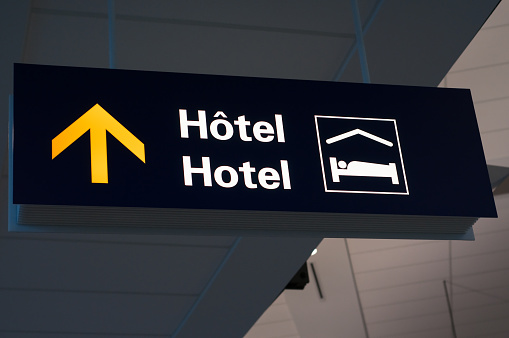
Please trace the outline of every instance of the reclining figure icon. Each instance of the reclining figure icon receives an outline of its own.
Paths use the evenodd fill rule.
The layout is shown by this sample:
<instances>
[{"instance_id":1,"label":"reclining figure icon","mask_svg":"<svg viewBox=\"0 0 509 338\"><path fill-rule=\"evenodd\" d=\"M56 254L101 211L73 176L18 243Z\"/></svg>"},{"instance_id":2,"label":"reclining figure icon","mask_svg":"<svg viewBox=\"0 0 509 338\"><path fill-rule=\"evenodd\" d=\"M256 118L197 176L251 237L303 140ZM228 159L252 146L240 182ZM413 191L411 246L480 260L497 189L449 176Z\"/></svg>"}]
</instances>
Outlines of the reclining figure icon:
<instances>
[{"instance_id":1,"label":"reclining figure icon","mask_svg":"<svg viewBox=\"0 0 509 338\"><path fill-rule=\"evenodd\" d=\"M358 161L352 161L347 164L346 162L342 160L338 161L336 157L329 157L333 182L340 182L340 176L351 176L374 177L384 177L391 178L392 184L396 185L399 184L399 179L395 163L383 164ZM393 143L389 141L359 129L357 129L332 137L325 141L328 145L355 135L361 135L392 148Z\"/></svg>"}]
</instances>

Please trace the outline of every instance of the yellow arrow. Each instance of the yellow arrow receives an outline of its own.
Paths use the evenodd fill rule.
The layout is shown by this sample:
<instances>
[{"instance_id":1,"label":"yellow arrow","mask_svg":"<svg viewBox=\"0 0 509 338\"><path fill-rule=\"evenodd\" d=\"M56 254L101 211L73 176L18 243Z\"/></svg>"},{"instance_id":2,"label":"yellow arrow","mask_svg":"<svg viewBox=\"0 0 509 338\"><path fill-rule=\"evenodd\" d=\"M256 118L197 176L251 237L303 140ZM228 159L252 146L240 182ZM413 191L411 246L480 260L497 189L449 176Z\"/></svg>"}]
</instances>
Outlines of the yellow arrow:
<instances>
[{"instance_id":1,"label":"yellow arrow","mask_svg":"<svg viewBox=\"0 0 509 338\"><path fill-rule=\"evenodd\" d=\"M90 129L91 170L92 183L108 183L107 147L106 140L106 130L111 134L120 142L142 161L145 163L145 153L144 144L138 139L98 104L95 105L52 140L52 160Z\"/></svg>"}]
</instances>

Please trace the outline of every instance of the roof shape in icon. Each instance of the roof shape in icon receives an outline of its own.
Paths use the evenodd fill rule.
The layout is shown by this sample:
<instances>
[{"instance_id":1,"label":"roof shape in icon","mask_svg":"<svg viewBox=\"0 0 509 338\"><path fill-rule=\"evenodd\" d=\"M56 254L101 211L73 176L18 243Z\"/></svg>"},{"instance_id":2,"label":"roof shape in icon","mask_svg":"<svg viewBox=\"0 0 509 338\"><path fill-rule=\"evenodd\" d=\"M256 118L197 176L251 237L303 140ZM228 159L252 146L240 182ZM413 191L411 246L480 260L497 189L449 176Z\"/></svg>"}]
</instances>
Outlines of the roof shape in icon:
<instances>
[{"instance_id":1,"label":"roof shape in icon","mask_svg":"<svg viewBox=\"0 0 509 338\"><path fill-rule=\"evenodd\" d=\"M329 138L326 141L327 144L331 144L348 138L357 135L361 135L368 138L385 145L391 147L393 146L393 143L380 137L379 137L367 132L360 129L355 129L348 132Z\"/></svg>"}]
</instances>

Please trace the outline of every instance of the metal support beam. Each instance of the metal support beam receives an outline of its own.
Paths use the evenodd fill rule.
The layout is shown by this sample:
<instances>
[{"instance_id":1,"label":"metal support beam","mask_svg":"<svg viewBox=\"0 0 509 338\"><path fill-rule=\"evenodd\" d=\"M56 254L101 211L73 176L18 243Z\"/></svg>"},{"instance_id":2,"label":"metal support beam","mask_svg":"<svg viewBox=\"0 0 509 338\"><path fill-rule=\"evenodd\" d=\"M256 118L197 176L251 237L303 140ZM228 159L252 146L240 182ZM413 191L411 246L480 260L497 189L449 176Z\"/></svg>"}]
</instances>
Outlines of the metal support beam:
<instances>
[{"instance_id":1,"label":"metal support beam","mask_svg":"<svg viewBox=\"0 0 509 338\"><path fill-rule=\"evenodd\" d=\"M338 70L333 78L333 81L339 81L346 69L354 54L357 50L357 44L355 43L351 45L351 46L340 66ZM363 36L367 33L378 13L383 4L384 0L378 0L375 5L372 11L368 17L362 28L362 32Z\"/></svg>"},{"instance_id":2,"label":"metal support beam","mask_svg":"<svg viewBox=\"0 0 509 338\"><path fill-rule=\"evenodd\" d=\"M362 27L361 20L359 12L357 0L351 0L352 11L355 29L356 37L356 44L359 56L361 67L363 82L366 83L371 83L370 78L367 60L364 42L364 39Z\"/></svg>"}]
</instances>

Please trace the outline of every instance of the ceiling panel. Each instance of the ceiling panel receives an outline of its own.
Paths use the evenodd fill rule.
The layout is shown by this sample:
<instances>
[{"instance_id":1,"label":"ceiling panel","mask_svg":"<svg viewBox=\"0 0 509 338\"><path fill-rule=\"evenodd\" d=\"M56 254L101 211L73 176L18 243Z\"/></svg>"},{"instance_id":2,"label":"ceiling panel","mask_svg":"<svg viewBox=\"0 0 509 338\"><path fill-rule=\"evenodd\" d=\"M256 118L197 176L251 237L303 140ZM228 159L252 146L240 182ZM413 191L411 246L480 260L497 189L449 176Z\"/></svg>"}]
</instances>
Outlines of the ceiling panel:
<instances>
[{"instance_id":1,"label":"ceiling panel","mask_svg":"<svg viewBox=\"0 0 509 338\"><path fill-rule=\"evenodd\" d=\"M505 44L501 44L500 41L506 40L509 33L509 21L507 25L494 27L488 29L483 27L475 37L468 49L468 52L463 54L454 65L448 75L456 74L458 72L478 68L508 63L509 57L509 50ZM509 9L506 13L509 14Z\"/></svg>"},{"instance_id":2,"label":"ceiling panel","mask_svg":"<svg viewBox=\"0 0 509 338\"><path fill-rule=\"evenodd\" d=\"M509 129L505 129L500 131L495 131L481 134L481 137L485 154L485 157L488 164L499 165L509 167L509 163L508 159L509 155L509 150L507 146L509 143Z\"/></svg>"},{"instance_id":3,"label":"ceiling panel","mask_svg":"<svg viewBox=\"0 0 509 338\"><path fill-rule=\"evenodd\" d=\"M456 61L464 49L482 26L498 1L484 2L436 1L431 6L430 1L417 1L391 0L384 3L374 22L376 28L369 31L365 38L367 58L372 82L377 83L434 86L438 85L443 77ZM458 36L457 32L462 32L462 37ZM418 27L427 26L425 30ZM493 7L485 6L490 3ZM401 13L393 16L392 13Z\"/></svg>"},{"instance_id":4,"label":"ceiling panel","mask_svg":"<svg viewBox=\"0 0 509 338\"><path fill-rule=\"evenodd\" d=\"M438 313L447 312L447 308L444 307L445 299L444 297L435 297L415 301L393 304L381 307L371 308L365 308L365 314L366 318L370 325L378 323L387 322L404 318L411 318L421 316L432 315Z\"/></svg>"},{"instance_id":5,"label":"ceiling panel","mask_svg":"<svg viewBox=\"0 0 509 338\"><path fill-rule=\"evenodd\" d=\"M351 10L350 3L346 1L321 0L312 2L304 1L293 1L291 6L284 2L275 2L267 0L252 2L239 3L226 0L214 1L184 1L146 0L142 2L134 0L123 0L116 3L116 13L121 19L130 16L182 20L181 24L215 23L239 25L252 28L259 27L294 29L304 31L320 32L328 34L354 34L353 22L350 15L344 16L345 12L349 14ZM34 0L33 7L62 11L97 13L107 14L107 2L102 0L89 0L71 1L63 0ZM376 0L359 0L359 8L362 18L366 18L370 13Z\"/></svg>"},{"instance_id":6,"label":"ceiling panel","mask_svg":"<svg viewBox=\"0 0 509 338\"><path fill-rule=\"evenodd\" d=\"M449 317L447 311L447 305L445 300L440 310L444 308L445 312L438 313L427 315L422 315L406 318L402 317L401 319L397 320L378 323L368 324L369 333L371 338L385 338L402 336L407 338L409 334L416 333L421 334L427 332L429 338L429 332L437 330L441 331L450 327Z\"/></svg>"},{"instance_id":7,"label":"ceiling panel","mask_svg":"<svg viewBox=\"0 0 509 338\"><path fill-rule=\"evenodd\" d=\"M413 265L448 259L448 246L446 242L434 242L430 241L425 245L415 245L410 247L396 248L390 250L378 251L375 255L369 252L365 254L352 254L352 261L355 266L356 275L398 267Z\"/></svg>"},{"instance_id":8,"label":"ceiling panel","mask_svg":"<svg viewBox=\"0 0 509 338\"><path fill-rule=\"evenodd\" d=\"M297 338L300 337L291 314L288 308L284 294L283 292L259 319L251 329L244 337L247 338L265 338L288 337L293 337Z\"/></svg>"},{"instance_id":9,"label":"ceiling panel","mask_svg":"<svg viewBox=\"0 0 509 338\"><path fill-rule=\"evenodd\" d=\"M0 266L8 272L0 275L0 286L42 289L51 289L88 291L93 290L104 291L188 294L199 294L206 283L227 252L227 248L210 248L167 246L150 246L131 244L123 244L79 242L25 241L10 240L1 242L0 251ZM200 269L190 268L200 265Z\"/></svg>"},{"instance_id":10,"label":"ceiling panel","mask_svg":"<svg viewBox=\"0 0 509 338\"><path fill-rule=\"evenodd\" d=\"M482 322L478 322L478 321L457 326L457 331L458 337L471 338L507 338L507 333L509 330L507 316L501 316L503 317L487 321Z\"/></svg>"},{"instance_id":11,"label":"ceiling panel","mask_svg":"<svg viewBox=\"0 0 509 338\"><path fill-rule=\"evenodd\" d=\"M502 64L497 66L482 68L478 68L466 71L451 73L447 75L447 86L453 88L470 88L474 102L483 102L489 100L496 100L503 99L509 96L508 87L509 89L509 64Z\"/></svg>"},{"instance_id":12,"label":"ceiling panel","mask_svg":"<svg viewBox=\"0 0 509 338\"><path fill-rule=\"evenodd\" d=\"M179 322L195 299L191 297L133 294L129 295L86 292L48 292L40 290L32 291L24 291L0 290L0 299L2 299L2 308L8 308L10 311L2 311L0 318L0 336L9 337L10 331L31 332L47 331L64 334L71 337L75 333L87 334L91 336L99 336L113 334L120 336L129 336L130 333L148 336L152 334L159 335L169 335Z\"/></svg>"},{"instance_id":13,"label":"ceiling panel","mask_svg":"<svg viewBox=\"0 0 509 338\"><path fill-rule=\"evenodd\" d=\"M90 17L40 14L36 12L31 14L31 18L26 46L24 56L24 62L53 65L97 67L108 67L108 49L107 20L102 18Z\"/></svg>"},{"instance_id":14,"label":"ceiling panel","mask_svg":"<svg viewBox=\"0 0 509 338\"><path fill-rule=\"evenodd\" d=\"M419 245L429 245L430 241L418 240L393 240L389 239L385 240L377 239L349 239L349 248L352 255L364 253L375 252L381 252L385 250L392 250L396 248L401 248Z\"/></svg>"},{"instance_id":15,"label":"ceiling panel","mask_svg":"<svg viewBox=\"0 0 509 338\"><path fill-rule=\"evenodd\" d=\"M202 73L287 78L328 80L333 72L339 67L340 61L347 52L352 39L272 32L233 29L218 27L204 27L193 25L178 25L158 22L134 21L127 20L118 22L118 49L117 54L119 68Z\"/></svg>"},{"instance_id":16,"label":"ceiling panel","mask_svg":"<svg viewBox=\"0 0 509 338\"><path fill-rule=\"evenodd\" d=\"M375 289L367 291L366 290L361 293L361 299L363 308L368 308L382 306L404 302L411 302L436 297L445 297L443 282L440 280L434 280L430 281L424 281L417 283L402 285L395 285L395 287Z\"/></svg>"},{"instance_id":17,"label":"ceiling panel","mask_svg":"<svg viewBox=\"0 0 509 338\"><path fill-rule=\"evenodd\" d=\"M509 129L509 121L507 108L509 105L509 97L499 100L487 101L483 103L476 103L475 108L480 131L484 134L484 133L493 132L503 129Z\"/></svg>"},{"instance_id":18,"label":"ceiling panel","mask_svg":"<svg viewBox=\"0 0 509 338\"><path fill-rule=\"evenodd\" d=\"M504 299L499 297L499 295L486 290L479 292L458 287L455 287L455 291L453 295L452 299L454 306L454 313L462 317L462 311L471 309L500 304L504 302Z\"/></svg>"},{"instance_id":19,"label":"ceiling panel","mask_svg":"<svg viewBox=\"0 0 509 338\"><path fill-rule=\"evenodd\" d=\"M441 337L445 337L447 338L452 337L452 331L450 327L443 327L441 328L428 328L420 331L414 332L408 332L401 334L390 336L393 338L418 338Z\"/></svg>"},{"instance_id":20,"label":"ceiling panel","mask_svg":"<svg viewBox=\"0 0 509 338\"><path fill-rule=\"evenodd\" d=\"M509 301L509 289L506 284L505 286L492 288L486 288L484 291L488 294L500 298L498 299L502 299L505 301Z\"/></svg>"},{"instance_id":21,"label":"ceiling panel","mask_svg":"<svg viewBox=\"0 0 509 338\"><path fill-rule=\"evenodd\" d=\"M465 288L468 290L474 290L474 292L480 292L484 289L496 288L508 285L509 273L509 269L501 270L497 269L493 271L488 271L481 273L473 273L465 274L458 276L455 275L453 279L453 285L459 287L460 289Z\"/></svg>"},{"instance_id":22,"label":"ceiling panel","mask_svg":"<svg viewBox=\"0 0 509 338\"><path fill-rule=\"evenodd\" d=\"M101 0L75 0L71 1L65 0L32 0L32 8L34 9L41 8L57 10L63 10L81 12L86 12L107 13L107 1Z\"/></svg>"},{"instance_id":23,"label":"ceiling panel","mask_svg":"<svg viewBox=\"0 0 509 338\"><path fill-rule=\"evenodd\" d=\"M507 319L507 315L509 312L509 304L506 302L499 302L498 304L482 305L477 306L473 306L467 309L455 310L455 323L457 323L458 327L475 323L482 323L488 321L494 321L498 319ZM505 325L506 328L509 328L509 325Z\"/></svg>"},{"instance_id":24,"label":"ceiling panel","mask_svg":"<svg viewBox=\"0 0 509 338\"><path fill-rule=\"evenodd\" d=\"M357 283L358 287L362 295L362 291L375 290L386 288L391 288L416 283L421 283L425 281L440 281L449 274L449 261L435 261L430 263L415 264L408 266L404 266L396 268L360 274L356 273Z\"/></svg>"},{"instance_id":25,"label":"ceiling panel","mask_svg":"<svg viewBox=\"0 0 509 338\"><path fill-rule=\"evenodd\" d=\"M152 0L141 2L134 0L125 0L119 3L118 10L118 15L142 16L147 17L180 19L189 22L202 22L231 24L254 28L259 27L294 29L302 31L319 32L330 34L354 34L353 23L350 15L344 16L345 12L349 14L351 10L350 3L346 1L319 0L311 2L307 1L292 1L291 6L284 2L277 2L266 0L238 3L227 0L211 1L189 1L181 2L158 0ZM358 2L363 19L368 16L376 0L363 0Z\"/></svg>"},{"instance_id":26,"label":"ceiling panel","mask_svg":"<svg viewBox=\"0 0 509 338\"><path fill-rule=\"evenodd\" d=\"M491 271L499 269L504 269L509 270L509 260L505 259L509 256L509 247L505 250L501 250L499 246L499 248L496 252L475 256L471 256L463 258L455 258L452 263L454 270L454 275L461 276L466 274L477 273L481 273L485 271ZM505 236L505 241L509 240L509 236Z\"/></svg>"},{"instance_id":27,"label":"ceiling panel","mask_svg":"<svg viewBox=\"0 0 509 338\"><path fill-rule=\"evenodd\" d=\"M496 9L490 16L483 27L484 28L490 28L509 24L509 3L505 0L500 2Z\"/></svg>"}]
</instances>

